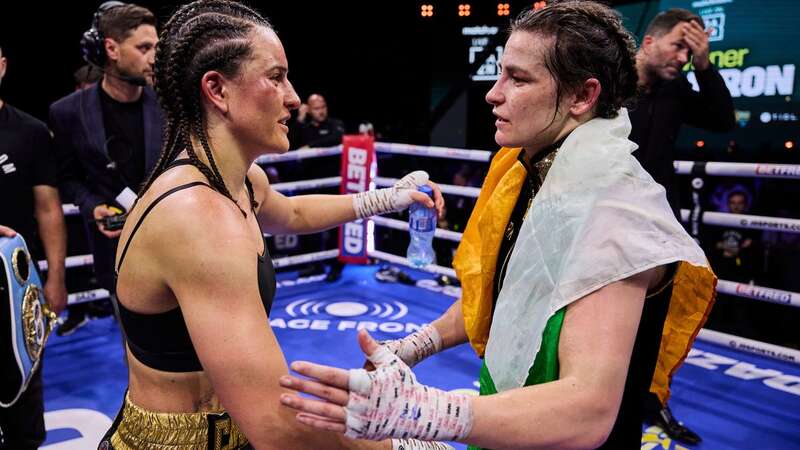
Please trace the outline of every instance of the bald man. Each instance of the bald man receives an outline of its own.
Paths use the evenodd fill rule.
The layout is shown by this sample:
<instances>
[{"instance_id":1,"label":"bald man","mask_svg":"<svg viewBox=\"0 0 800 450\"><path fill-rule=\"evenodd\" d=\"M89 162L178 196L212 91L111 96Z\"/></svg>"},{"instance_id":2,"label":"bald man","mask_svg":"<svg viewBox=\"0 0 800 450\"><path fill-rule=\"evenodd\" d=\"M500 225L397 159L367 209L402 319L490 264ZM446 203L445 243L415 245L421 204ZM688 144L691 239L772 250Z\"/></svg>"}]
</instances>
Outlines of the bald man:
<instances>
[{"instance_id":1,"label":"bald man","mask_svg":"<svg viewBox=\"0 0 800 450\"><path fill-rule=\"evenodd\" d=\"M341 143L342 136L344 135L344 126L342 121L328 116L328 111L327 104L323 96L315 93L309 96L306 103L301 106L298 112L297 120L299 127L297 136L298 140L294 145L299 148L318 147L334 146Z\"/></svg>"}]
</instances>

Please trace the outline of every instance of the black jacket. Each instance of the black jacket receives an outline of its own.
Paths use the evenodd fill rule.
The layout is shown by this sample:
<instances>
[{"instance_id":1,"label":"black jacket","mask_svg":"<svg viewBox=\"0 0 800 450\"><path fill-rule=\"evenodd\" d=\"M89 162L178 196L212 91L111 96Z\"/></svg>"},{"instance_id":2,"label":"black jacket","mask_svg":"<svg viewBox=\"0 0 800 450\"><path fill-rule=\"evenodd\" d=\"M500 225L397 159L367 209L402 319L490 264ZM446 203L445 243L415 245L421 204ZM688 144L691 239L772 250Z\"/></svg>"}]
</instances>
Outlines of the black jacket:
<instances>
[{"instance_id":1,"label":"black jacket","mask_svg":"<svg viewBox=\"0 0 800 450\"><path fill-rule=\"evenodd\" d=\"M94 208L101 204L113 204L116 197L125 186L119 175L107 167L110 161L105 149L106 135L99 91L100 83L75 92L51 104L49 115L50 127L54 136L54 145L58 163L59 187L63 201L75 203L80 209L81 215L87 222L96 272L103 288L113 288L113 264L117 240L110 240L101 234L92 221ZM145 87L142 94L145 147L145 173L149 174L157 162L160 153L162 138L163 115L157 103L155 93L150 87Z\"/></svg>"},{"instance_id":2,"label":"black jacket","mask_svg":"<svg viewBox=\"0 0 800 450\"><path fill-rule=\"evenodd\" d=\"M329 118L318 124L313 124L309 118L304 122L299 124L299 140L296 147L308 146L309 147L323 147L341 144L342 138L345 132L344 123L339 119Z\"/></svg>"},{"instance_id":3,"label":"black jacket","mask_svg":"<svg viewBox=\"0 0 800 450\"><path fill-rule=\"evenodd\" d=\"M673 80L654 85L649 92L642 94L629 112L633 130L628 138L640 146L633 154L656 181L666 188L669 202L673 209L677 211L678 203L677 192L673 185L675 143L682 125L685 124L713 132L728 132L735 127L735 116L732 98L722 78L712 66L704 71L694 71L701 92L693 91L691 85L683 75Z\"/></svg>"}]
</instances>

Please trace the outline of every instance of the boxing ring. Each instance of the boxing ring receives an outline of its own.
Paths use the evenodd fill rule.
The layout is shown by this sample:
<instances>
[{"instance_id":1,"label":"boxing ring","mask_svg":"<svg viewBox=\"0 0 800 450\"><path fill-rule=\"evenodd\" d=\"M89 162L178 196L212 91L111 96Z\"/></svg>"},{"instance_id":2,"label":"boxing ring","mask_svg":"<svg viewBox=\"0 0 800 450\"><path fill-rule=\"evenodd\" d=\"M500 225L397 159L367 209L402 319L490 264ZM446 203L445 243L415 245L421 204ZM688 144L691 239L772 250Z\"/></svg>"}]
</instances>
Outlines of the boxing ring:
<instances>
[{"instance_id":1,"label":"boxing ring","mask_svg":"<svg viewBox=\"0 0 800 450\"><path fill-rule=\"evenodd\" d=\"M356 343L356 331L364 327L380 339L398 338L418 329L444 312L460 295L460 287L438 284L435 275L456 276L451 267L432 265L423 270L411 269L406 258L375 248L376 226L408 232L407 222L387 217L377 217L342 226L338 248L274 259L275 267L284 269L278 276L278 291L269 320L288 360L305 359L345 367L361 366L363 359ZM642 449L800 449L800 351L703 328L685 363L674 378L671 406L675 414L703 437L703 443L689 447L671 441L655 426L643 428ZM96 319L66 338L53 334L47 344L44 371L46 422L48 438L43 449L62 450L90 448L108 428L120 405L127 380L118 327L111 318ZM492 152L376 142L360 135L336 147L299 150L260 158L257 163L272 165L315 158L340 156L339 176L273 184L274 189L286 193L338 188L341 193L392 185L398 180L377 176L377 154L404 155L412 157L488 163ZM779 178L791 182L800 181L800 166L790 165L675 161L676 174L689 175L694 190L691 208L680 211L690 233L696 236L701 225L800 233L800 220L702 211L699 193L705 177L720 176ZM477 393L477 380L480 363L467 344L436 355L414 368L422 382L446 389ZM800 307L800 293L720 279L717 290L721 293L756 301ZM349 263L338 280L325 282L325 274L301 278L291 267L338 258ZM374 277L380 266L374 261L401 267L413 278L410 284L382 282ZM108 291L96 289L70 293L68 302L72 304L108 298ZM443 194L477 198L479 188L439 184ZM91 255L68 256L67 268L91 266ZM435 238L458 243L462 234L437 228ZM74 205L64 205L65 215L78 214ZM46 270L46 263L39 262L40 269Z\"/></svg>"}]
</instances>

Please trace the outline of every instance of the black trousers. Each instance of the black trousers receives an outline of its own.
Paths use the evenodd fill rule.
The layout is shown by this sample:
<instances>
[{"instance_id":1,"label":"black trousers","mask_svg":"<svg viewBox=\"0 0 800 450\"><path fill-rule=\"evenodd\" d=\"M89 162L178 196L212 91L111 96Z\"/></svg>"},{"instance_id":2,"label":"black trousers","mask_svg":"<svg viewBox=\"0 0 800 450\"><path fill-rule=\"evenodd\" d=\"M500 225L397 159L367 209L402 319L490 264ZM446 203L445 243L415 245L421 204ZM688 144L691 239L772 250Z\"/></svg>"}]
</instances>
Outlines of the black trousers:
<instances>
[{"instance_id":1,"label":"black trousers","mask_svg":"<svg viewBox=\"0 0 800 450\"><path fill-rule=\"evenodd\" d=\"M28 387L15 404L8 408L0 408L0 449L7 450L35 450L44 442L46 435L44 420L44 408L42 382L42 374L43 370L41 362Z\"/></svg>"}]
</instances>

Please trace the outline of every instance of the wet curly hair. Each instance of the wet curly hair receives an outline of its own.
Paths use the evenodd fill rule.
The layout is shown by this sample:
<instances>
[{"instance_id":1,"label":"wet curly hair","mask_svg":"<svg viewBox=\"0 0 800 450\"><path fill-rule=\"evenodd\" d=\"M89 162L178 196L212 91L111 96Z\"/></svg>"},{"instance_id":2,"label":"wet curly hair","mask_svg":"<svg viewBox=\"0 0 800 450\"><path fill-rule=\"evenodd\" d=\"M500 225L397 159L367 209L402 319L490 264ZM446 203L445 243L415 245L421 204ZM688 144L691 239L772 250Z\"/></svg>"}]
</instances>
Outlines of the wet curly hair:
<instances>
[{"instance_id":1,"label":"wet curly hair","mask_svg":"<svg viewBox=\"0 0 800 450\"><path fill-rule=\"evenodd\" d=\"M624 27L619 14L605 5L592 1L568 0L552 4L542 9L524 11L512 22L510 33L522 31L552 38L552 43L544 58L544 65L556 83L556 106L566 93L579 89L588 78L596 78L600 83L602 89L595 108L596 117L615 118L620 108L625 105L636 95L638 79L635 60L636 46L634 38Z\"/></svg>"}]
</instances>

